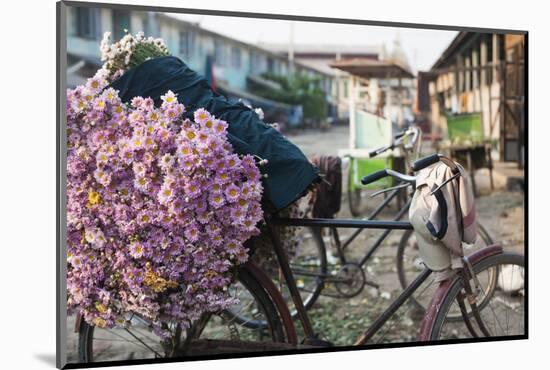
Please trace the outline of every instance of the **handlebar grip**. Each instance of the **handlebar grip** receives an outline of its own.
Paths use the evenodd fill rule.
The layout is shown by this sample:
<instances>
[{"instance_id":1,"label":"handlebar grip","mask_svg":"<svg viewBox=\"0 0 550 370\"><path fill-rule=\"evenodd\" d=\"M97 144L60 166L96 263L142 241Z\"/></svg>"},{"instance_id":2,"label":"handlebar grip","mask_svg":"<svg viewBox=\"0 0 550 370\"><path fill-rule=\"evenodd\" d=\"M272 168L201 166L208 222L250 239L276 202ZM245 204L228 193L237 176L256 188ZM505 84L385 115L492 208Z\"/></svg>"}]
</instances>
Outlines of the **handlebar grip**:
<instances>
[{"instance_id":1,"label":"handlebar grip","mask_svg":"<svg viewBox=\"0 0 550 370\"><path fill-rule=\"evenodd\" d=\"M439 162L441 156L437 153L422 158L416 161L412 164L412 170L415 171L419 171L435 163Z\"/></svg>"},{"instance_id":2,"label":"handlebar grip","mask_svg":"<svg viewBox=\"0 0 550 370\"><path fill-rule=\"evenodd\" d=\"M367 185L374 182L379 180L387 176L388 176L387 170L385 168L384 170L380 170L363 177L360 182L364 185Z\"/></svg>"},{"instance_id":3,"label":"handlebar grip","mask_svg":"<svg viewBox=\"0 0 550 370\"><path fill-rule=\"evenodd\" d=\"M374 157L378 155L380 150L381 149L376 149L368 153L369 157Z\"/></svg>"},{"instance_id":4,"label":"handlebar grip","mask_svg":"<svg viewBox=\"0 0 550 370\"><path fill-rule=\"evenodd\" d=\"M393 145L378 148L370 152L369 153L369 157L374 157L379 155L380 154L389 150L393 150L394 149L394 145L392 144Z\"/></svg>"},{"instance_id":5,"label":"handlebar grip","mask_svg":"<svg viewBox=\"0 0 550 370\"><path fill-rule=\"evenodd\" d=\"M405 129L404 131L398 132L394 137L395 141L396 140L404 136L407 132Z\"/></svg>"}]
</instances>

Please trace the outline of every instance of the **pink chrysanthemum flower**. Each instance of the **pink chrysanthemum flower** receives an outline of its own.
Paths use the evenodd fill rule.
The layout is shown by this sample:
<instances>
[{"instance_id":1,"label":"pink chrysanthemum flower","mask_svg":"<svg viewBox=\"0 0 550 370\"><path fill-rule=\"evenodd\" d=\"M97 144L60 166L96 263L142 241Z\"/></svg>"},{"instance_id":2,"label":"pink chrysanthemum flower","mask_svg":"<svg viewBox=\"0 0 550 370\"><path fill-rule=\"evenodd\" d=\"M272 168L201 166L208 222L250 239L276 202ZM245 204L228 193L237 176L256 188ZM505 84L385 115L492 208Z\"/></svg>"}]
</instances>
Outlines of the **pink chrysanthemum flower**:
<instances>
[{"instance_id":1,"label":"pink chrysanthemum flower","mask_svg":"<svg viewBox=\"0 0 550 370\"><path fill-rule=\"evenodd\" d=\"M144 101L144 99L142 97L138 96L133 98L132 98L131 102L131 106L134 108L141 108Z\"/></svg>"},{"instance_id":2,"label":"pink chrysanthemum flower","mask_svg":"<svg viewBox=\"0 0 550 370\"><path fill-rule=\"evenodd\" d=\"M104 97L99 97L95 99L94 98L93 105L94 109L101 111L105 110L107 107L107 103Z\"/></svg>"},{"instance_id":3,"label":"pink chrysanthemum flower","mask_svg":"<svg viewBox=\"0 0 550 370\"><path fill-rule=\"evenodd\" d=\"M190 182L184 185L185 195L191 198L194 198L200 195L201 191L199 185L194 181Z\"/></svg>"},{"instance_id":4,"label":"pink chrysanthemum flower","mask_svg":"<svg viewBox=\"0 0 550 370\"><path fill-rule=\"evenodd\" d=\"M158 194L158 199L161 204L165 205L174 198L175 193L170 184L163 184Z\"/></svg>"},{"instance_id":5,"label":"pink chrysanthemum flower","mask_svg":"<svg viewBox=\"0 0 550 370\"><path fill-rule=\"evenodd\" d=\"M226 130L228 126L226 122L222 120L216 120L214 123L214 131L219 134L225 134Z\"/></svg>"},{"instance_id":6,"label":"pink chrysanthemum flower","mask_svg":"<svg viewBox=\"0 0 550 370\"><path fill-rule=\"evenodd\" d=\"M108 102L112 104L115 104L119 102L117 91L112 88L109 88L104 90L101 96Z\"/></svg>"},{"instance_id":7,"label":"pink chrysanthemum flower","mask_svg":"<svg viewBox=\"0 0 550 370\"><path fill-rule=\"evenodd\" d=\"M203 125L208 121L212 119L212 117L209 112L206 109L202 108L198 108L194 113L194 119L198 124Z\"/></svg>"},{"instance_id":8,"label":"pink chrysanthemum flower","mask_svg":"<svg viewBox=\"0 0 550 370\"><path fill-rule=\"evenodd\" d=\"M141 258L143 255L145 250L143 245L141 242L135 241L129 245L129 253L132 257L137 258Z\"/></svg>"},{"instance_id":9,"label":"pink chrysanthemum flower","mask_svg":"<svg viewBox=\"0 0 550 370\"><path fill-rule=\"evenodd\" d=\"M166 94L162 95L161 98L163 102L163 105L165 105L177 103L177 99L176 94L174 94L170 89Z\"/></svg>"},{"instance_id":10,"label":"pink chrysanthemum flower","mask_svg":"<svg viewBox=\"0 0 550 370\"><path fill-rule=\"evenodd\" d=\"M168 153L167 153L159 159L159 164L160 168L164 171L173 166L173 165L175 161L175 157Z\"/></svg>"}]
</instances>

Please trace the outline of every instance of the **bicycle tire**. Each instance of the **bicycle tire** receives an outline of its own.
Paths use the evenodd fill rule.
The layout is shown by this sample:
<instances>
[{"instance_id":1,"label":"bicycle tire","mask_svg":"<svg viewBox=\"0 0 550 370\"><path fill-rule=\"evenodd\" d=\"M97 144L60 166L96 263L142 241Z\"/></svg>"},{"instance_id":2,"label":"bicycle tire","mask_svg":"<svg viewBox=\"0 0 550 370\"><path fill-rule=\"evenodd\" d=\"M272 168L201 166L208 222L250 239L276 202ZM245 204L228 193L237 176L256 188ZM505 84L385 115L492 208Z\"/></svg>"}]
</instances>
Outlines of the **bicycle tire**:
<instances>
[{"instance_id":1,"label":"bicycle tire","mask_svg":"<svg viewBox=\"0 0 550 370\"><path fill-rule=\"evenodd\" d=\"M311 293L303 301L305 309L308 310L313 306L319 297L324 287L324 283L327 272L327 264L326 247L323 240L321 229L317 227L311 227L310 230L315 241L317 256L319 260L320 265L319 266L318 276L315 281L315 287ZM297 311L294 309L291 313L293 319L297 319L298 315Z\"/></svg>"},{"instance_id":2,"label":"bicycle tire","mask_svg":"<svg viewBox=\"0 0 550 370\"><path fill-rule=\"evenodd\" d=\"M353 179L352 162L351 162L348 169L347 197L349 210L353 217L358 217L361 215L362 211L361 205L362 201L362 189L359 187L355 187L355 189L352 189Z\"/></svg>"},{"instance_id":3,"label":"bicycle tire","mask_svg":"<svg viewBox=\"0 0 550 370\"><path fill-rule=\"evenodd\" d=\"M405 230L398 246L396 257L396 265L398 277L402 289L406 289L410 283L410 282L406 275L405 251L410 244L408 242L415 230ZM494 244L493 239L482 224L478 223L477 228L478 235L483 240L484 246L488 246ZM410 304L418 311L418 314L424 314L426 307L424 305L412 296L409 299ZM489 288L494 289L494 284ZM456 319L461 319L457 315Z\"/></svg>"},{"instance_id":4,"label":"bicycle tire","mask_svg":"<svg viewBox=\"0 0 550 370\"><path fill-rule=\"evenodd\" d=\"M478 276L484 271L491 269L499 271L499 275L507 279L503 272L504 266L515 266L521 271L516 274L516 278L521 279L522 284L524 280L523 270L525 262L524 256L519 254L507 252L503 252L495 255L488 256L473 264L473 270ZM463 338L441 338L442 334L442 329L449 312L455 303L456 296L463 286L462 278L456 277L441 300L440 308L437 313L428 325L430 332L430 340L459 339ZM506 289L498 288L497 290L502 294L497 297L497 291L493 291L490 295L486 294L489 300L484 306L479 308L480 315L491 314L495 317L497 311L496 306L508 308L518 311L518 316L525 318L524 306L521 310L517 310L508 302L503 302L502 296L508 295L512 298L512 293L503 292ZM447 328L455 337L459 327L464 334L466 331L462 325L454 321L446 321L452 325ZM525 297L521 298L516 298L514 303L525 304ZM468 315L474 325L478 325L471 312ZM523 325L523 332L518 332L510 335L525 335L525 326ZM496 333L497 326L496 325L490 330L491 334ZM488 329L492 328L484 318L484 324ZM514 323L524 324L525 323L518 318ZM496 337L507 336L509 335L494 335ZM509 322L509 316L507 311L506 318ZM512 282L514 274L510 278L510 282ZM499 322L498 328L502 328ZM509 328L508 321L506 327ZM511 271L515 271L513 267Z\"/></svg>"},{"instance_id":5,"label":"bicycle tire","mask_svg":"<svg viewBox=\"0 0 550 370\"><path fill-rule=\"evenodd\" d=\"M348 204L350 212L353 217L357 217L361 216L362 206L361 208L362 198L362 190L358 188L353 190L348 188Z\"/></svg>"},{"instance_id":6,"label":"bicycle tire","mask_svg":"<svg viewBox=\"0 0 550 370\"><path fill-rule=\"evenodd\" d=\"M315 243L315 258L317 258L319 262L318 271L314 273L318 275L314 282L315 284L307 296L302 296L302 301L307 312L315 303L319 297L324 287L324 283L327 272L327 265L326 248L321 233L321 229L317 227L310 227L309 230ZM253 320L249 318L236 314L230 309L226 310L227 315L234 317L236 322L247 327L247 328L254 329L265 327L266 322ZM288 292L282 293L288 307L290 307L294 304ZM301 275L293 264L291 259L290 263L294 278L297 281ZM298 313L295 308L291 310L291 318L294 320L298 319ZM282 278L281 276L276 276L278 271L277 272L271 271L271 279L276 281ZM283 277L283 281L278 281L278 285L282 288L286 286L286 282Z\"/></svg>"},{"instance_id":7,"label":"bicycle tire","mask_svg":"<svg viewBox=\"0 0 550 370\"><path fill-rule=\"evenodd\" d=\"M282 323L275 305L261 285L246 268L240 268L237 274L236 280L241 283L254 298L260 308L263 312L266 318L264 322L272 342L283 343L286 341ZM84 363L94 362L94 335L95 327L88 324L82 319L79 327L78 350L78 356L79 362ZM201 332L194 339L200 338Z\"/></svg>"}]
</instances>

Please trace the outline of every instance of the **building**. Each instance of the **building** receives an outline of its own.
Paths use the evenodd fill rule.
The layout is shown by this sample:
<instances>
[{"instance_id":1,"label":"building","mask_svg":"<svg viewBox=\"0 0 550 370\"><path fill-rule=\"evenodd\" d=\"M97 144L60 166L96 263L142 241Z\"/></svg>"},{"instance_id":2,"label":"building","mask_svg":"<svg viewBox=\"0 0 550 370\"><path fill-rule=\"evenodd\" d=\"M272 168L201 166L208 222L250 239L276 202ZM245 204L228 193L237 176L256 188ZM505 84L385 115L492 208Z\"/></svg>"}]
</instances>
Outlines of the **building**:
<instances>
[{"instance_id":1,"label":"building","mask_svg":"<svg viewBox=\"0 0 550 370\"><path fill-rule=\"evenodd\" d=\"M283 56L332 76L332 79L327 79L326 83L333 83L323 87L327 93L327 100L334 109L334 115L347 122L349 118L349 94L351 82L351 75L340 68L334 68L334 63L345 62L350 60L373 61L383 61L394 62L409 70L408 60L401 46L399 36L394 41L393 49L388 53L384 44L376 45L324 44L277 44L263 43L261 46ZM373 113L383 114L393 121L402 124L413 119L412 108L416 91L414 81L410 79L404 79L372 77L368 79L360 78L355 82L360 85L358 89L358 104L364 105L360 108ZM381 101L381 92L383 92L385 101ZM383 111L378 108L380 104L384 105Z\"/></svg>"},{"instance_id":2,"label":"building","mask_svg":"<svg viewBox=\"0 0 550 370\"><path fill-rule=\"evenodd\" d=\"M343 120L347 120L349 116L348 91L349 89L349 77L348 73L330 66L330 64L336 60L355 58L364 58L378 60L383 53L383 46L362 45L308 44L284 44L262 43L261 46L290 60L295 60L301 64L322 72L331 78L324 79L323 84L323 88L327 93L327 102L333 111L333 115Z\"/></svg>"},{"instance_id":3,"label":"building","mask_svg":"<svg viewBox=\"0 0 550 370\"><path fill-rule=\"evenodd\" d=\"M75 86L80 84L93 74L101 64L100 59L99 43L105 31L111 31L115 40L123 36L125 28L132 33L143 31L148 36L161 37L172 54L180 58L193 69L208 76L211 65L218 90L231 98L240 99L254 106L263 108L266 114L266 120L287 123L292 125L301 124L301 107L268 100L250 93L250 84L262 84L271 88L277 88L276 84L262 78L262 73L271 72L277 75L285 76L295 71L318 77L322 82L321 86L328 91L331 87L332 75L298 62L291 62L285 57L261 47L240 41L203 28L198 24L189 22L168 14L114 9L70 6L67 13L68 86Z\"/></svg>"},{"instance_id":4,"label":"building","mask_svg":"<svg viewBox=\"0 0 550 370\"><path fill-rule=\"evenodd\" d=\"M522 168L524 160L524 88L525 84L524 61L524 51L525 39L523 35L460 32L435 63L428 74L423 74L423 79L428 79L429 83L420 85L419 97L423 97L421 104L429 113L432 124L432 129L444 137L448 136L447 120L451 117L459 115L478 114L481 120L481 127L483 138L492 142L494 159L517 162ZM429 95L429 104L425 104L426 95Z\"/></svg>"}]
</instances>

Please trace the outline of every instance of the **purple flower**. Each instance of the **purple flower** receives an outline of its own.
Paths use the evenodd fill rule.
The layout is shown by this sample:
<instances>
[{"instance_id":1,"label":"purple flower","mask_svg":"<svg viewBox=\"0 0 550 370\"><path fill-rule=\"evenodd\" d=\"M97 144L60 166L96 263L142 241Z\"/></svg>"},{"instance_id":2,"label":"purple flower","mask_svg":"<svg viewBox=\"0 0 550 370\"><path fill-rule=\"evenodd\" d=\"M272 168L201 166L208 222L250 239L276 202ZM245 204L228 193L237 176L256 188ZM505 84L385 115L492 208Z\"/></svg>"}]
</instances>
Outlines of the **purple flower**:
<instances>
[{"instance_id":1,"label":"purple flower","mask_svg":"<svg viewBox=\"0 0 550 370\"><path fill-rule=\"evenodd\" d=\"M137 258L141 258L143 255L145 250L144 246L141 242L137 241L133 241L129 246L129 253L132 257Z\"/></svg>"},{"instance_id":2,"label":"purple flower","mask_svg":"<svg viewBox=\"0 0 550 370\"><path fill-rule=\"evenodd\" d=\"M232 184L231 184L225 189L225 193L226 197L230 202L234 202L238 199L241 194L240 190L236 185Z\"/></svg>"},{"instance_id":3,"label":"purple flower","mask_svg":"<svg viewBox=\"0 0 550 370\"><path fill-rule=\"evenodd\" d=\"M210 195L208 200L210 205L215 208L219 208L225 204L225 200L223 195L220 193L214 193Z\"/></svg>"},{"instance_id":4,"label":"purple flower","mask_svg":"<svg viewBox=\"0 0 550 370\"><path fill-rule=\"evenodd\" d=\"M185 229L184 235L190 242L194 242L198 240L200 236L200 230L195 223L193 223Z\"/></svg>"}]
</instances>

